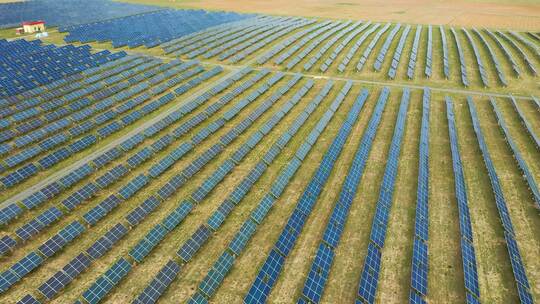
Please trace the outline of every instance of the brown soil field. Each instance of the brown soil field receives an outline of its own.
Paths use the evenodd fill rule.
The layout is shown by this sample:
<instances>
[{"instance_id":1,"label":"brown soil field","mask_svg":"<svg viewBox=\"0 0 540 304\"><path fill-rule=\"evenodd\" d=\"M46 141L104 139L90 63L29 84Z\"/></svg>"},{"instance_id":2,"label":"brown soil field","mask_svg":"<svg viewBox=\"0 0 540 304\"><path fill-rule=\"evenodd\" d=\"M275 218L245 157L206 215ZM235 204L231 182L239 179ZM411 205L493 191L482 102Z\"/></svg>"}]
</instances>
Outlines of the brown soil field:
<instances>
[{"instance_id":1,"label":"brown soil field","mask_svg":"<svg viewBox=\"0 0 540 304\"><path fill-rule=\"evenodd\" d=\"M147 0L124 0L125 2L142 3L175 7L185 7L246 12L252 12L283 15L296 15L313 17L381 21L386 21L427 24L439 24L469 27L483 27L528 30L540 30L540 2L532 0L519 0L515 1L501 0L464 0L444 1L422 0L389 0L385 1L371 0L275 0L271 1L255 0L182 0L178 1L164 0L151 1Z\"/></svg>"}]
</instances>

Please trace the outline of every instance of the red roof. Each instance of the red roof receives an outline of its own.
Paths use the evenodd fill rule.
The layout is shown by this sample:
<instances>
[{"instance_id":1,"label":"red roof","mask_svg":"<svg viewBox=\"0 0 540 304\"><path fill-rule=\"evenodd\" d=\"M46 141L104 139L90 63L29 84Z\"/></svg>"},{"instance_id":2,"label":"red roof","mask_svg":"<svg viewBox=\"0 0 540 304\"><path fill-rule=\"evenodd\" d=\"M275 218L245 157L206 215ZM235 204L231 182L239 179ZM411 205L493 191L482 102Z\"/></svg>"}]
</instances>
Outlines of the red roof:
<instances>
[{"instance_id":1,"label":"red roof","mask_svg":"<svg viewBox=\"0 0 540 304\"><path fill-rule=\"evenodd\" d=\"M25 25L33 25L44 24L44 21L40 20L38 21L24 22L22 23L23 27Z\"/></svg>"}]
</instances>

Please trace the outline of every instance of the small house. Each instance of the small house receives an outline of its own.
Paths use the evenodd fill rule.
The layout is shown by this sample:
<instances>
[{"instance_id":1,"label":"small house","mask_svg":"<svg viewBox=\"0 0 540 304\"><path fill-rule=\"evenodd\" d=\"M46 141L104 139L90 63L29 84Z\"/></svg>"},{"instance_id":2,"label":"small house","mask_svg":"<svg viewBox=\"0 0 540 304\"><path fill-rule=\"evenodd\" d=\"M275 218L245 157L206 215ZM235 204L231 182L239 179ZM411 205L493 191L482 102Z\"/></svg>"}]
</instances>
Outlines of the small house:
<instances>
[{"instance_id":1,"label":"small house","mask_svg":"<svg viewBox=\"0 0 540 304\"><path fill-rule=\"evenodd\" d=\"M23 22L22 25L25 33L30 33L41 32L45 31L45 25L44 21L33 21L31 22Z\"/></svg>"}]
</instances>

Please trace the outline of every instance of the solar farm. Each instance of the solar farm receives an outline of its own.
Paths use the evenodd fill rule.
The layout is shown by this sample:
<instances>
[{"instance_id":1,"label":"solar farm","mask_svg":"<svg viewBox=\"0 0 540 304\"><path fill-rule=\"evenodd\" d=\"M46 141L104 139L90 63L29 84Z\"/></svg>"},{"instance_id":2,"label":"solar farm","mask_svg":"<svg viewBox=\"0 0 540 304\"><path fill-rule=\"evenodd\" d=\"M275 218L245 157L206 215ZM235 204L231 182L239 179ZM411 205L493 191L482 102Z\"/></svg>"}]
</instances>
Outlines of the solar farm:
<instances>
[{"instance_id":1,"label":"solar farm","mask_svg":"<svg viewBox=\"0 0 540 304\"><path fill-rule=\"evenodd\" d=\"M469 303L536 303L540 297L540 29L518 29L329 18L218 10L99 0L34 0L0 3L0 283L0 303L193 303ZM28 20L42 20L47 26L47 37L15 36L13 28Z\"/></svg>"}]
</instances>

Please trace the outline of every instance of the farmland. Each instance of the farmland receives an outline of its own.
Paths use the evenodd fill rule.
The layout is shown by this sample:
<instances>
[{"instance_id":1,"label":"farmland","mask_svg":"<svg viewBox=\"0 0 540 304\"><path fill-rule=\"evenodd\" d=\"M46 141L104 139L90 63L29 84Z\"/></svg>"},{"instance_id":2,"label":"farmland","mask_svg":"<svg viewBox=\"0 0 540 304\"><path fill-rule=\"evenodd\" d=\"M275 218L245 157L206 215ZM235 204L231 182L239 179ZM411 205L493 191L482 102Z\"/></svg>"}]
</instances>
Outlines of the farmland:
<instances>
[{"instance_id":1,"label":"farmland","mask_svg":"<svg viewBox=\"0 0 540 304\"><path fill-rule=\"evenodd\" d=\"M81 25L55 15L49 37L0 40L0 225L0 302L7 303L407 303L530 303L540 300L540 98L540 46L538 5L524 1L512 5L532 16L519 21L509 18L465 22L450 13L437 20L417 18L409 12L394 17L384 5L375 13L339 15L341 4L322 2L308 11L302 0L286 14L257 3L247 9L226 7L221 1L163 2L121 6L139 14L126 14L111 4L109 19L92 12ZM475 3L490 6L494 14L509 3ZM85 13L75 5L73 15ZM24 12L30 7L11 5Z\"/></svg>"}]
</instances>

